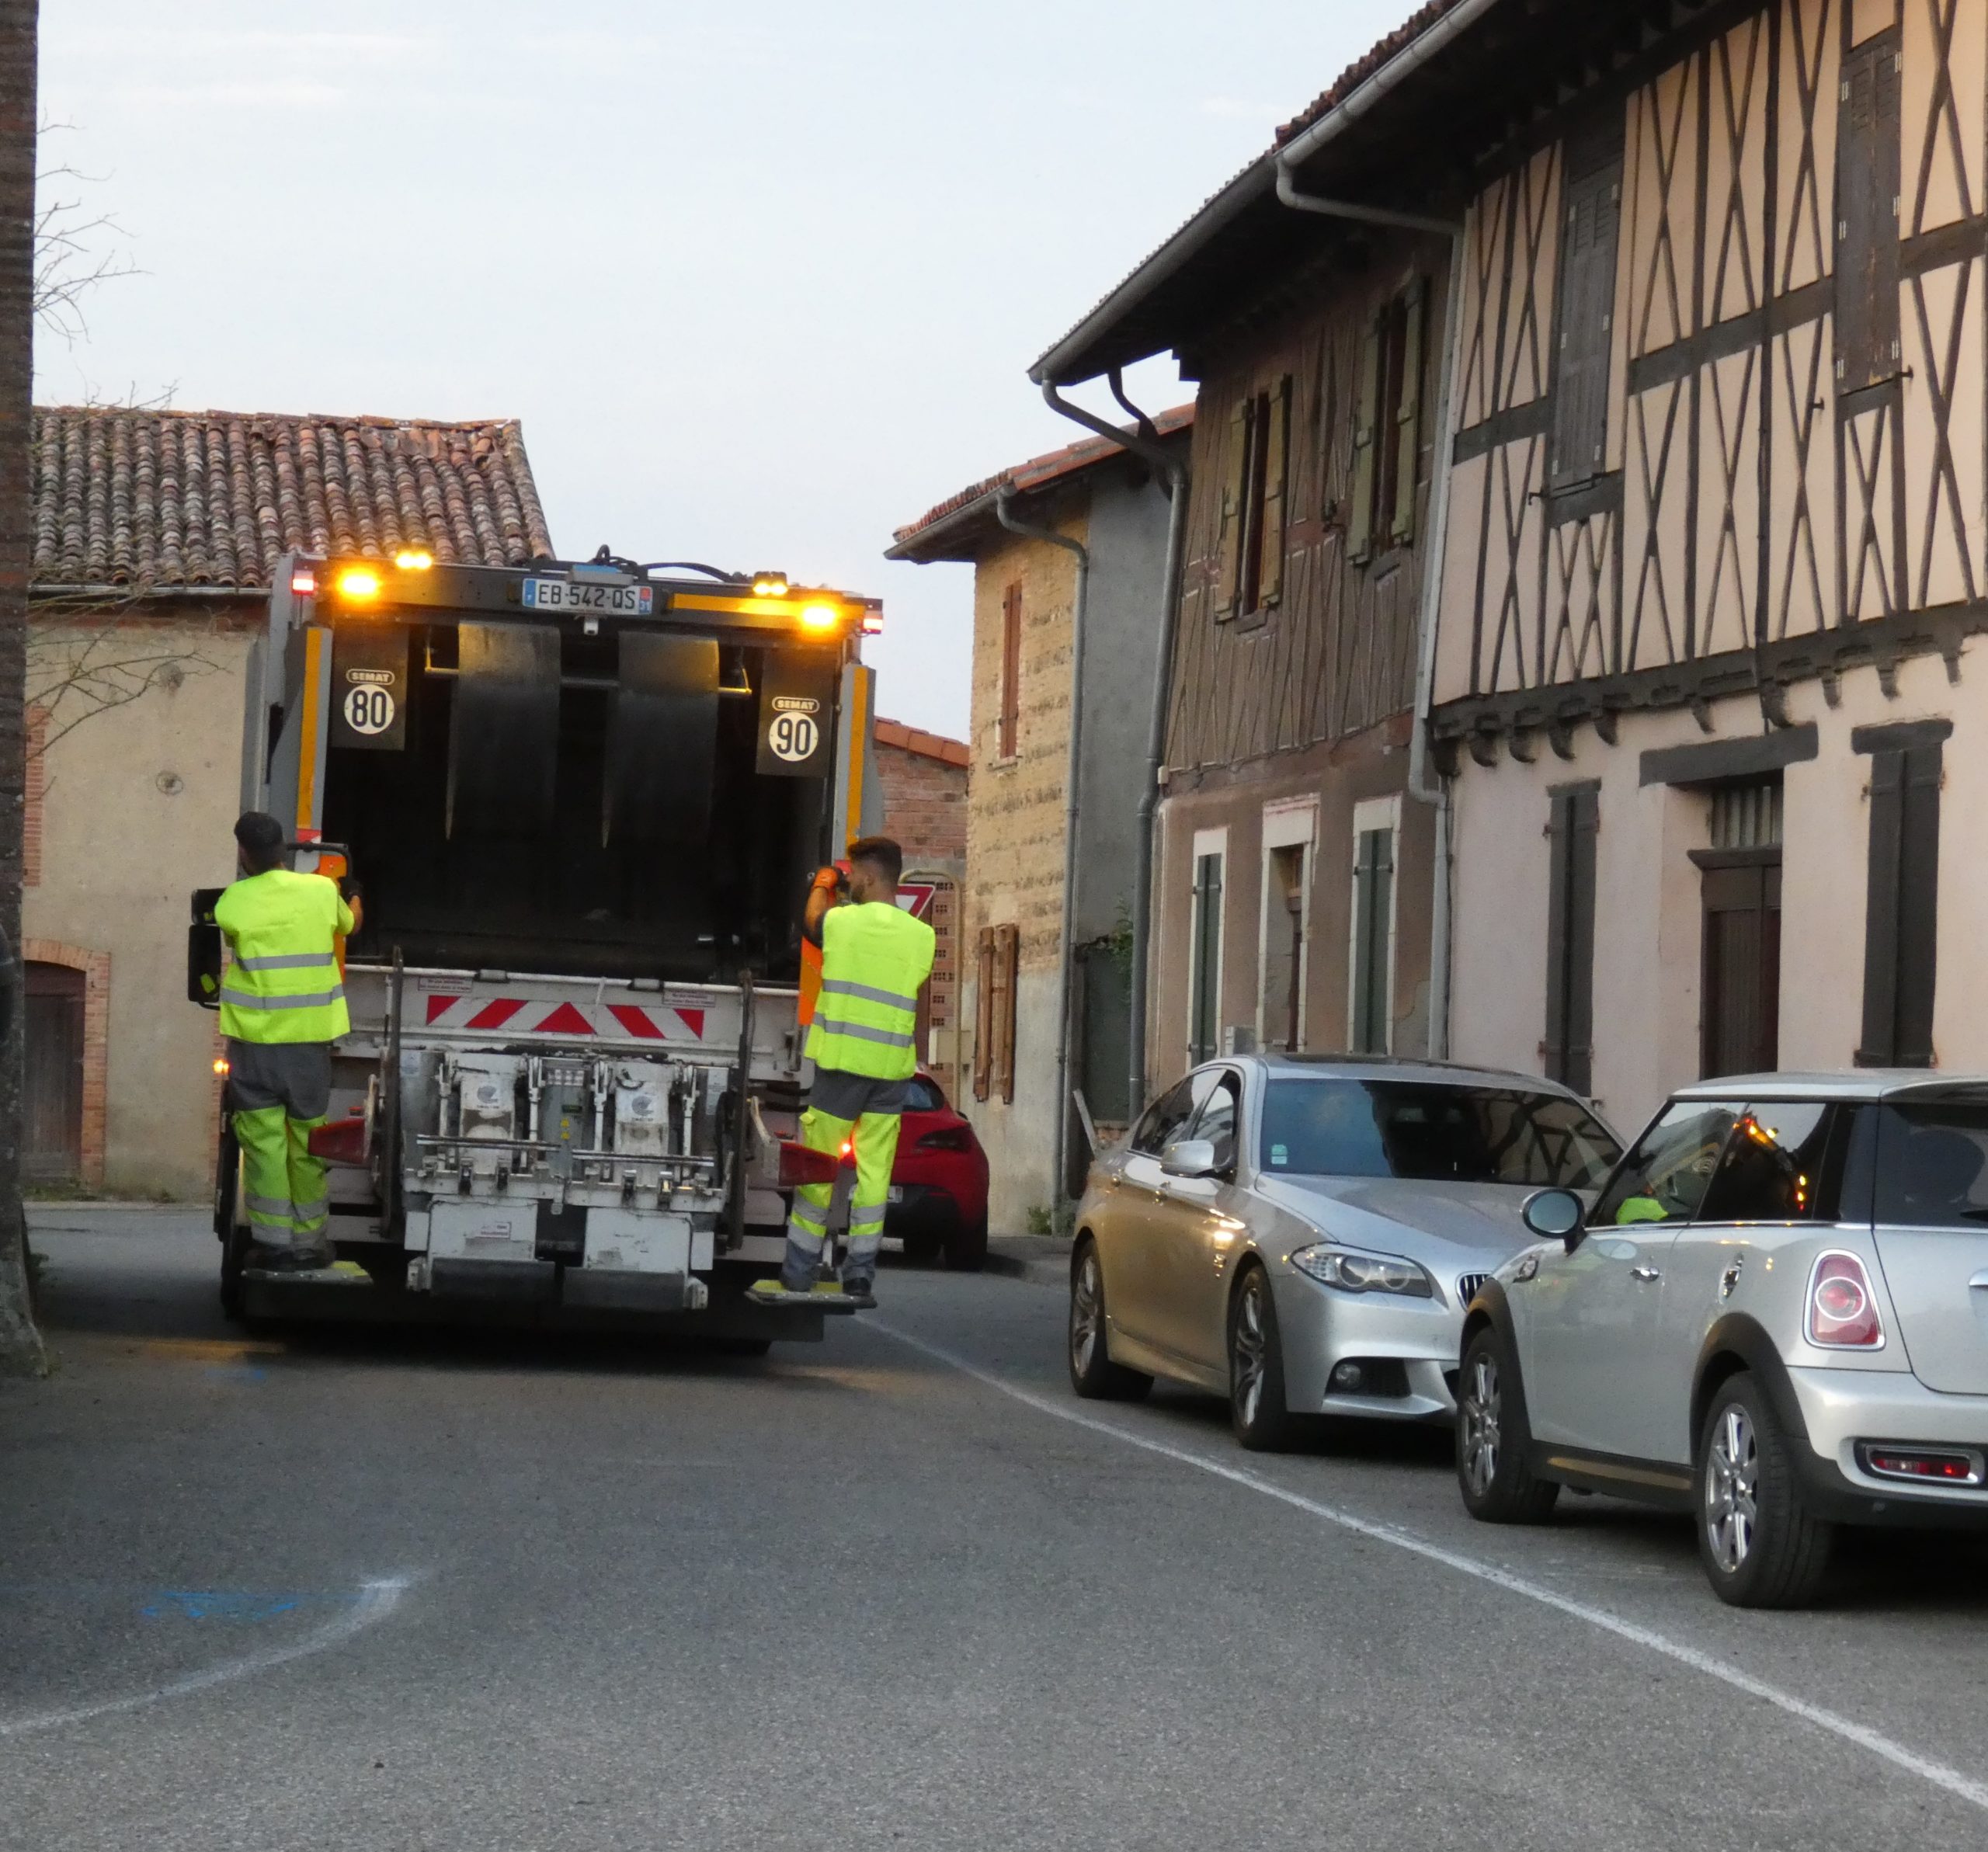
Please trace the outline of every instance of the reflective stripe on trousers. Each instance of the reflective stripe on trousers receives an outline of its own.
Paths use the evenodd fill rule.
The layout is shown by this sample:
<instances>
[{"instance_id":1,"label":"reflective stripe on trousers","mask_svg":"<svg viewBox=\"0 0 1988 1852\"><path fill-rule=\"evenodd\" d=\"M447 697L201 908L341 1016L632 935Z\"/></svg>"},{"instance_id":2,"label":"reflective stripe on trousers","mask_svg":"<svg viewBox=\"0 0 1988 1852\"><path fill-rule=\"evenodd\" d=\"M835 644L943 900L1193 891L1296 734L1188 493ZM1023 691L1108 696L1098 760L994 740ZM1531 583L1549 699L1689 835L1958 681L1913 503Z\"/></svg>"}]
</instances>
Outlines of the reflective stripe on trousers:
<instances>
[{"instance_id":1,"label":"reflective stripe on trousers","mask_svg":"<svg viewBox=\"0 0 1988 1852\"><path fill-rule=\"evenodd\" d=\"M874 1277L901 1123L899 1114L865 1113L853 1121L837 1118L811 1107L801 1117L799 1141L810 1151L839 1152L846 1141L853 1143L856 1176L844 1279L850 1286L867 1285ZM797 1187L789 1221L782 1280L789 1290L806 1291L815 1283L823 1248L834 1185L822 1182Z\"/></svg>"},{"instance_id":2,"label":"reflective stripe on trousers","mask_svg":"<svg viewBox=\"0 0 1988 1852\"><path fill-rule=\"evenodd\" d=\"M325 1161L309 1153L310 1131L327 1122L325 1118L294 1120L279 1106L233 1113L231 1122L242 1153L242 1190L245 1218L255 1239L273 1246L311 1245L311 1238L322 1235L329 1219Z\"/></svg>"}]
</instances>

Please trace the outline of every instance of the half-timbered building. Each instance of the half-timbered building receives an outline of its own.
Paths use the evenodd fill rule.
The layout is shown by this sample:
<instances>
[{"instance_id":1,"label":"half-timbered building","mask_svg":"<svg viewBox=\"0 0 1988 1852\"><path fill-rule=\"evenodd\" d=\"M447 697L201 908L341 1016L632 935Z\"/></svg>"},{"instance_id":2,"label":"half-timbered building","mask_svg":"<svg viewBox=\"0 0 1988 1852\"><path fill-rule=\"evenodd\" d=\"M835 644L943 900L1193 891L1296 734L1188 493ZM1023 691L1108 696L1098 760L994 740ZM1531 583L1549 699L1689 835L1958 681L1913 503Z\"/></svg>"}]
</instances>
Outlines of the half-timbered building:
<instances>
[{"instance_id":1,"label":"half-timbered building","mask_svg":"<svg viewBox=\"0 0 1988 1852\"><path fill-rule=\"evenodd\" d=\"M1514 97L1510 134L1486 152L1464 224L1450 503L1431 725L1455 797L1452 1046L1459 1057L1542 1068L1633 1119L1676 1084L1704 1074L1798 1067L1988 1064L1988 968L1971 954L1985 896L1970 829L1988 803L1988 718L1975 638L1988 624L1983 286L1988 235L1988 10L1975 0L1758 0L1696 9L1612 8L1639 26L1557 97ZM1552 43L1552 6L1530 28Z\"/></svg>"},{"instance_id":2,"label":"half-timbered building","mask_svg":"<svg viewBox=\"0 0 1988 1852\"><path fill-rule=\"evenodd\" d=\"M1199 387L1156 842L1145 1079L1164 1085L1192 1062L1242 1048L1423 1055L1427 1047L1433 810L1408 790L1419 612L1430 547L1428 526L1440 343L1449 267L1446 240L1423 231L1309 218L1277 203L1272 155L1247 169L1037 363L1034 377L1058 388L1079 384L1170 348Z\"/></svg>"}]
</instances>

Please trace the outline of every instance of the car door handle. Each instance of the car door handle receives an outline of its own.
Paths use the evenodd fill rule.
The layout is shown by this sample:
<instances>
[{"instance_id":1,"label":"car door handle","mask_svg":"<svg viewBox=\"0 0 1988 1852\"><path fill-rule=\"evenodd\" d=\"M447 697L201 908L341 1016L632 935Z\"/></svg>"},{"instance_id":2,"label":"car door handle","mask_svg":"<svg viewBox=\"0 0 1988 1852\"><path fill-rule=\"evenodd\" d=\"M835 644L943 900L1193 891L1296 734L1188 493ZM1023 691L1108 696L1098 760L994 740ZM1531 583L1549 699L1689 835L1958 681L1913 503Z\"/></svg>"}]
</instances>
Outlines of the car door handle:
<instances>
[{"instance_id":1,"label":"car door handle","mask_svg":"<svg viewBox=\"0 0 1988 1852\"><path fill-rule=\"evenodd\" d=\"M1988 1270L1984 1270L1972 1276L1969 1283L1970 1288L1975 1290L1988 1291Z\"/></svg>"},{"instance_id":2,"label":"car door handle","mask_svg":"<svg viewBox=\"0 0 1988 1852\"><path fill-rule=\"evenodd\" d=\"M1661 1277L1660 1270L1649 1266L1639 1264L1631 1267L1630 1271L1632 1278L1645 1282L1656 1282Z\"/></svg>"}]
</instances>

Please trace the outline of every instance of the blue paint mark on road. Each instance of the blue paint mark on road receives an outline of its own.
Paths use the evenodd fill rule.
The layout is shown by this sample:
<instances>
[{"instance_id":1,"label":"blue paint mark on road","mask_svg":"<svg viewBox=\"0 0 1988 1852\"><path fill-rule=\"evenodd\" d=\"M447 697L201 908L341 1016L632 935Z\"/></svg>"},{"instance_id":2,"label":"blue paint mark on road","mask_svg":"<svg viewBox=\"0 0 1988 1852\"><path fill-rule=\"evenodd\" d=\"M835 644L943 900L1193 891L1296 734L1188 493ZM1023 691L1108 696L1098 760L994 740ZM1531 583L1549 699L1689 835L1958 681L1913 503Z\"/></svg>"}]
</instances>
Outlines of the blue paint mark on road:
<instances>
[{"instance_id":1,"label":"blue paint mark on road","mask_svg":"<svg viewBox=\"0 0 1988 1852\"><path fill-rule=\"evenodd\" d=\"M260 1384L268 1380L268 1371L264 1367L255 1364L214 1365L205 1372L210 1380L239 1384Z\"/></svg>"},{"instance_id":2,"label":"blue paint mark on road","mask_svg":"<svg viewBox=\"0 0 1988 1852\"><path fill-rule=\"evenodd\" d=\"M311 1597L294 1594L257 1594L240 1590L162 1590L139 1607L139 1613L146 1618L251 1621L265 1620L295 1611Z\"/></svg>"}]
</instances>

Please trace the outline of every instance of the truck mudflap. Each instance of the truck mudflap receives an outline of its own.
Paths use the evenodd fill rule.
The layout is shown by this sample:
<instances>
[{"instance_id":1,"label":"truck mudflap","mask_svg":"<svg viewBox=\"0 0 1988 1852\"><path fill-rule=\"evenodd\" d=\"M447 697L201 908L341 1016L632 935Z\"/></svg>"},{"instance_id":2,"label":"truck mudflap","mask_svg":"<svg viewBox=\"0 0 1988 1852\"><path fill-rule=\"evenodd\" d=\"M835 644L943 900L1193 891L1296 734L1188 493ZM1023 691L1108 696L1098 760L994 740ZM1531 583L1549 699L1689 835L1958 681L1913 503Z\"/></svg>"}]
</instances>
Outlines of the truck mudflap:
<instances>
[{"instance_id":1,"label":"truck mudflap","mask_svg":"<svg viewBox=\"0 0 1988 1852\"><path fill-rule=\"evenodd\" d=\"M601 1269L559 1268L550 1263L433 1261L429 1287L420 1292L378 1277L242 1273L242 1313L250 1320L314 1322L371 1322L440 1325L492 1324L552 1329L638 1331L725 1341L819 1342L823 1336L825 1307L802 1303L763 1305L736 1291L710 1294L704 1281L677 1274L638 1273Z\"/></svg>"}]
</instances>

